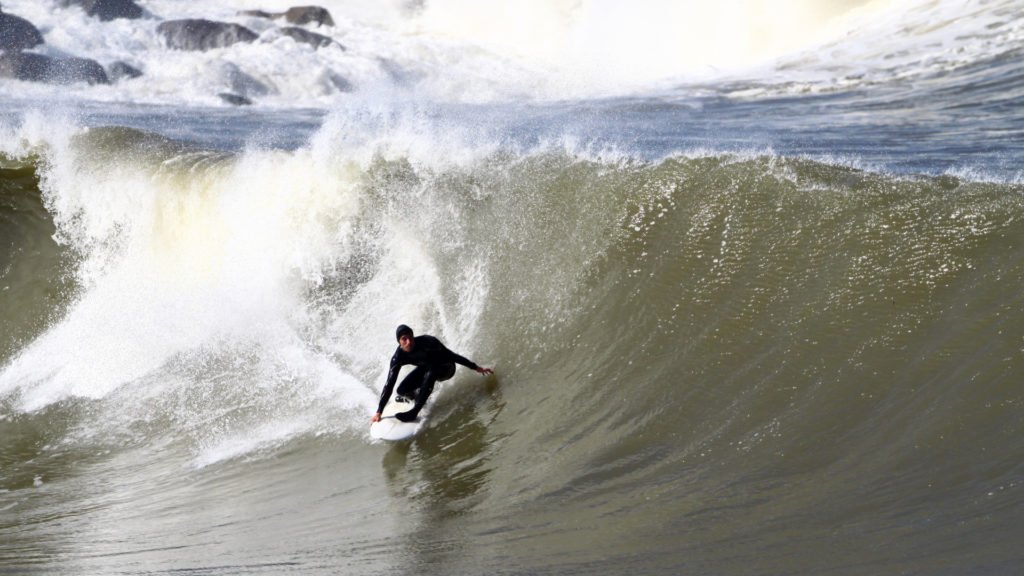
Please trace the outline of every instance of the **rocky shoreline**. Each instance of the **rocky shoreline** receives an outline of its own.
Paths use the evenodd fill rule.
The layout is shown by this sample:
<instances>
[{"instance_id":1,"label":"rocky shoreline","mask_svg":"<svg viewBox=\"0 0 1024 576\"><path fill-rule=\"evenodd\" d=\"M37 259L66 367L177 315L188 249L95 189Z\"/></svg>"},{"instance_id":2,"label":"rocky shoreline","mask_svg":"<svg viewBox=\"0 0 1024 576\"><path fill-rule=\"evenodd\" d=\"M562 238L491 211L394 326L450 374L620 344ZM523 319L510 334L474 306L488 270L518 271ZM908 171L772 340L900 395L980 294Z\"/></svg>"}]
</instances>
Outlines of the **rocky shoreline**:
<instances>
[{"instance_id":1,"label":"rocky shoreline","mask_svg":"<svg viewBox=\"0 0 1024 576\"><path fill-rule=\"evenodd\" d=\"M46 41L39 29L25 18L5 12L0 4L0 78L55 84L106 84L142 78L146 72L122 61L112 61L104 65L88 57L76 56L53 57L33 52ZM59 0L58 6L68 10L79 9L91 17L101 21L121 19L162 19L156 27L156 34L167 49L185 51L206 51L224 48L240 43L260 42L263 36L240 24L199 19L163 19L146 11L132 0ZM297 6L280 13L273 13L260 10L246 10L239 12L239 16L283 22L274 26L266 41L287 37L318 49L333 47L345 51L344 46L329 36L307 28L334 27L334 20L327 9L317 6ZM248 94L216 93L223 102L233 105L253 104Z\"/></svg>"}]
</instances>

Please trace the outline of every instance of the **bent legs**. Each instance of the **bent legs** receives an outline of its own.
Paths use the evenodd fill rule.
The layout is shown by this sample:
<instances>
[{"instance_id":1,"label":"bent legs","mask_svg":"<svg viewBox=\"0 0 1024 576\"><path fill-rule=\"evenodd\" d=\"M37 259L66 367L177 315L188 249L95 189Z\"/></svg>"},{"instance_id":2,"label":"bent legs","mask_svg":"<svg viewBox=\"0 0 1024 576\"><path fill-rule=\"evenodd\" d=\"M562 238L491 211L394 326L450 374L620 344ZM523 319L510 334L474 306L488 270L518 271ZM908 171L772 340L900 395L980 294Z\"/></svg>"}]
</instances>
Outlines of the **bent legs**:
<instances>
[{"instance_id":1,"label":"bent legs","mask_svg":"<svg viewBox=\"0 0 1024 576\"><path fill-rule=\"evenodd\" d=\"M433 391L436 382L450 379L455 374L455 364L445 364L431 367L424 366L418 367L408 374L398 386L397 394L409 398L415 396L415 404L411 410L395 415L399 420L408 421L415 419Z\"/></svg>"}]
</instances>

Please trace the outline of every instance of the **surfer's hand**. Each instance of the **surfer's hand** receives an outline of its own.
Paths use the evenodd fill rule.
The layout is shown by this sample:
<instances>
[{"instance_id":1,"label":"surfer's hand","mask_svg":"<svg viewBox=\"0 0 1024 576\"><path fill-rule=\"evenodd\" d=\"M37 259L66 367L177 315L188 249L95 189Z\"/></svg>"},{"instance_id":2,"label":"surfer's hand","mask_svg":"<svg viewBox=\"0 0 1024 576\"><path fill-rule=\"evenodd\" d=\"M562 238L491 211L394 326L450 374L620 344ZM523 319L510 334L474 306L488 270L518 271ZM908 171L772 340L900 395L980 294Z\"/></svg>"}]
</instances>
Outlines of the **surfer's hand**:
<instances>
[{"instance_id":1,"label":"surfer's hand","mask_svg":"<svg viewBox=\"0 0 1024 576\"><path fill-rule=\"evenodd\" d=\"M380 414L379 412L374 414L371 420L371 423L375 423L380 421L381 419L381 412Z\"/></svg>"},{"instance_id":2,"label":"surfer's hand","mask_svg":"<svg viewBox=\"0 0 1024 576\"><path fill-rule=\"evenodd\" d=\"M484 375L488 375L493 374L493 370L489 368L483 367L479 367L475 370L479 373Z\"/></svg>"}]
</instances>

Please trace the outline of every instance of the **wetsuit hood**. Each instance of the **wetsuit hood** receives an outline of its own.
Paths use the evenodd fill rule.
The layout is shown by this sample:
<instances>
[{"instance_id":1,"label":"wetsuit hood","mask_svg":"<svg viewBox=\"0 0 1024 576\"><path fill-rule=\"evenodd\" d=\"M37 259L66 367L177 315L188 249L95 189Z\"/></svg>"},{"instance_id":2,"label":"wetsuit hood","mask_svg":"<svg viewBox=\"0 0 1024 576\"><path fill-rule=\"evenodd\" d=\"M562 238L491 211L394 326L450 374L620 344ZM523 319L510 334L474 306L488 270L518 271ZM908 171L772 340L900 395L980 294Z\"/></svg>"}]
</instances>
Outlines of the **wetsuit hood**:
<instances>
[{"instance_id":1,"label":"wetsuit hood","mask_svg":"<svg viewBox=\"0 0 1024 576\"><path fill-rule=\"evenodd\" d=\"M398 341L401 337L401 336L406 334L413 338L413 330L409 326L402 324L397 327L395 336Z\"/></svg>"}]
</instances>

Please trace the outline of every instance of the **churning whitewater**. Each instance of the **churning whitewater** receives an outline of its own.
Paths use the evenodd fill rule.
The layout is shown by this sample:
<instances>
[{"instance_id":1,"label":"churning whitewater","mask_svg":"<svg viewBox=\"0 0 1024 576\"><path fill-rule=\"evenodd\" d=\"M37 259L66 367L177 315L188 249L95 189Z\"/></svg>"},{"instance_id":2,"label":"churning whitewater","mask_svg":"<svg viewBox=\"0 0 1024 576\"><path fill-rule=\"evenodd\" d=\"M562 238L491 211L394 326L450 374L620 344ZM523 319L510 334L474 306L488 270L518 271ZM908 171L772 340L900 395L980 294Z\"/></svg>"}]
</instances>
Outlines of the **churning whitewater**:
<instances>
[{"instance_id":1,"label":"churning whitewater","mask_svg":"<svg viewBox=\"0 0 1024 576\"><path fill-rule=\"evenodd\" d=\"M136 0L141 17L100 18L88 2L7 0L0 17L18 16L37 28L43 43L0 53L0 573L81 574L891 574L1014 574L1022 564L1024 457L1024 106L1024 5L1014 1L743 1L716 7L666 2L365 2L325 1L319 21L289 22L287 2ZM384 444L368 434L400 323L496 370L488 378L462 371L434 391L423 427L412 441ZM178 49L160 26L185 17L244 27L250 40L200 50ZM18 77L8 62L88 58L110 73L105 83ZM141 75L115 78L119 62Z\"/></svg>"}]
</instances>

